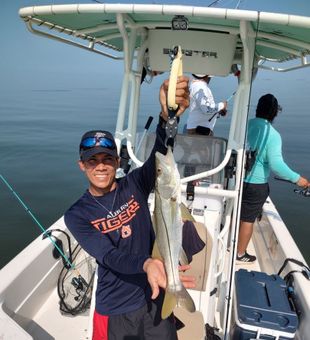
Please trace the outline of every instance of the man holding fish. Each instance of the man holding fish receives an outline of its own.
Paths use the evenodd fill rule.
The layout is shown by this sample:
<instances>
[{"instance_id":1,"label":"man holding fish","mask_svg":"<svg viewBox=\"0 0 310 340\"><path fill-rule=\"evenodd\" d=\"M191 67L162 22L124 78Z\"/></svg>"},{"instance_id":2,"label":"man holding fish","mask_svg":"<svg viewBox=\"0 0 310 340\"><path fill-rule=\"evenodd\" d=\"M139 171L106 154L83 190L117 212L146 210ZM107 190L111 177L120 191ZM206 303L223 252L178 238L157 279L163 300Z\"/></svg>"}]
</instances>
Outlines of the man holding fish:
<instances>
[{"instance_id":1,"label":"man holding fish","mask_svg":"<svg viewBox=\"0 0 310 340\"><path fill-rule=\"evenodd\" d=\"M114 139L110 132L99 130L88 131L81 138L79 167L85 174L89 182L89 187L83 195L65 214L65 221L69 229L81 246L92 256L96 258L98 265L98 276L96 296L96 303L93 322L93 339L119 340L124 339L177 339L174 317L171 312L175 304L182 305L194 312L195 307L184 287L191 288L195 287L194 278L179 274L176 269L181 251L182 229L182 222L180 213L179 180L171 150L167 151L165 126L168 115L167 104L167 94L169 82L167 80L161 85L159 98L161 106L160 117L156 132L156 140L150 156L143 166L134 170L124 177L116 179L116 171L119 166L119 159ZM189 105L188 79L182 76L177 79L175 101L178 105L177 116L181 115ZM191 238L192 243L183 248L191 249L189 255L198 253L204 246L193 225L190 225L194 236L190 238L183 238L184 242ZM154 214L156 223L154 232L148 205L148 196L155 186L156 205ZM166 303L165 311L162 315L163 289L167 289L166 295L170 297ZM162 234L169 230L172 234L167 238L163 238ZM184 271L188 269L189 265L182 265L179 270ZM156 238L156 246L152 247Z\"/></svg>"}]
</instances>

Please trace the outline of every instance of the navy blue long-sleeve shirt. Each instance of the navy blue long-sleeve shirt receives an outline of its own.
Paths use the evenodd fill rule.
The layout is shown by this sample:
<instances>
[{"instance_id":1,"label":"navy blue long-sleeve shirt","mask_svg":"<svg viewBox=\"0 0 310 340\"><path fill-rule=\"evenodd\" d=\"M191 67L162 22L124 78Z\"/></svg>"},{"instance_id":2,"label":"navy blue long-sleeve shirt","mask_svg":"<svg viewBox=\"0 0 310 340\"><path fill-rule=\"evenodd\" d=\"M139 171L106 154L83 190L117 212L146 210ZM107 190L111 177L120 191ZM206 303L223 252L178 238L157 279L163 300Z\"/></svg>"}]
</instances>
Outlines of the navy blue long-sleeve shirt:
<instances>
[{"instance_id":1,"label":"navy blue long-sleeve shirt","mask_svg":"<svg viewBox=\"0 0 310 340\"><path fill-rule=\"evenodd\" d=\"M157 136L153 150L150 156L143 166L134 170L126 176L118 180L116 189L102 196L96 198L107 210L97 203L87 190L80 199L69 208L64 216L66 225L83 249L96 259L98 264L98 282L96 294L96 311L103 315L116 315L133 311L143 306L150 297L150 288L143 267L145 260L151 256L153 244L155 238L148 206L148 197L155 184L155 151L166 154L166 148L164 144L165 132L158 124L157 131ZM114 204L112 212L108 213L112 206L114 200Z\"/></svg>"}]
</instances>

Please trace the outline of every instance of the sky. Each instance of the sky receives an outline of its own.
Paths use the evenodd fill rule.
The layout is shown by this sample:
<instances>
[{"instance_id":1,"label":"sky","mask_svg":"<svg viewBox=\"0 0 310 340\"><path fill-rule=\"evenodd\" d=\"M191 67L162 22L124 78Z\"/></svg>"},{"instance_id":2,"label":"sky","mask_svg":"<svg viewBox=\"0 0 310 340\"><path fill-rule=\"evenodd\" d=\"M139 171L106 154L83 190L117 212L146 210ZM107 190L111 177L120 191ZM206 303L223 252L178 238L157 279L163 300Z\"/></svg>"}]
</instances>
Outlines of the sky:
<instances>
[{"instance_id":1,"label":"sky","mask_svg":"<svg viewBox=\"0 0 310 340\"><path fill-rule=\"evenodd\" d=\"M60 0L0 0L0 19L2 30L0 37L1 50L0 59L0 90L16 90L30 88L42 88L51 87L60 89L87 81L92 83L83 86L102 86L102 76L98 77L98 72L107 76L112 87L115 73L120 75L122 71L122 66L107 59L79 49L38 37L28 32L23 22L18 15L19 8L34 5L76 3L80 1ZM245 9L278 12L305 15L310 15L310 0L299 1L295 0L220 0L213 6L234 8L238 5L240 9ZM135 0L136 3L154 3L159 4L163 3L204 6L211 4L213 0L204 0L198 1L190 0L144 1ZM131 1L105 1L112 3L127 3ZM93 3L96 1L85 1L85 3Z\"/></svg>"}]
</instances>

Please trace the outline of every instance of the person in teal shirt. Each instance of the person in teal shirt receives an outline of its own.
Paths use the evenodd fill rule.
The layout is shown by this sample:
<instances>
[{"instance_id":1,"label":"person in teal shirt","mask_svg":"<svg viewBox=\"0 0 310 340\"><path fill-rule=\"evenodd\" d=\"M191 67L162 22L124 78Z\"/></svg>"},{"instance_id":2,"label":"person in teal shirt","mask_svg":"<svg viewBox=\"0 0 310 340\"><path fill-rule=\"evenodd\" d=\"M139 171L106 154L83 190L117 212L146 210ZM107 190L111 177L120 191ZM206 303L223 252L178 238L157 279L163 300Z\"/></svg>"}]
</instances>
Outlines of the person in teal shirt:
<instances>
[{"instance_id":1,"label":"person in teal shirt","mask_svg":"<svg viewBox=\"0 0 310 340\"><path fill-rule=\"evenodd\" d=\"M251 151L254 151L255 157L254 163L251 168L247 172L244 180L241 209L239 234L237 252L237 262L246 263L251 263L255 261L256 257L247 253L246 249L253 233L253 225L255 220L261 211L263 205L269 194L269 189L268 180L271 171L277 176L296 184L301 187L308 187L310 184L308 180L291 169L285 162L282 155L282 141L281 136L277 130L272 126L273 121L280 110L277 99L271 94L266 94L259 99L256 111L256 118L249 120L247 141Z\"/></svg>"}]
</instances>

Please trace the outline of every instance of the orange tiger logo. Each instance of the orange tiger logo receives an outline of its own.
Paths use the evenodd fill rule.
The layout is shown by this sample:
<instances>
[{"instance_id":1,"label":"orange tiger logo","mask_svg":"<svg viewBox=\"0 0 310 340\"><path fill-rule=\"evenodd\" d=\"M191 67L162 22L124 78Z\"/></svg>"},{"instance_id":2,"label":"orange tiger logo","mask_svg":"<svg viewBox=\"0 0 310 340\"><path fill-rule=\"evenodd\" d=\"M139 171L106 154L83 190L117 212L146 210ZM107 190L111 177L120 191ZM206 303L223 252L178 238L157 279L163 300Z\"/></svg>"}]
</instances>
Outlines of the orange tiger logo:
<instances>
[{"instance_id":1,"label":"orange tiger logo","mask_svg":"<svg viewBox=\"0 0 310 340\"><path fill-rule=\"evenodd\" d=\"M131 227L130 229L130 225L123 225L121 229L121 236L122 238L126 238L130 236L131 236L132 232Z\"/></svg>"}]
</instances>

